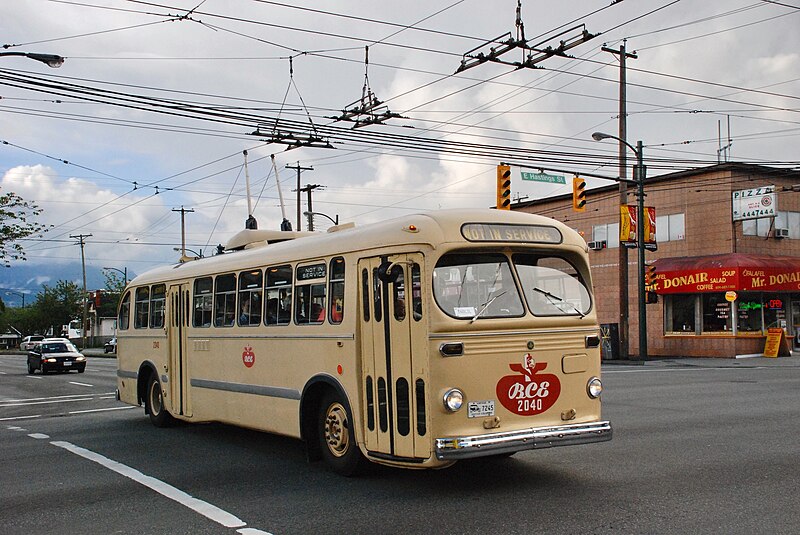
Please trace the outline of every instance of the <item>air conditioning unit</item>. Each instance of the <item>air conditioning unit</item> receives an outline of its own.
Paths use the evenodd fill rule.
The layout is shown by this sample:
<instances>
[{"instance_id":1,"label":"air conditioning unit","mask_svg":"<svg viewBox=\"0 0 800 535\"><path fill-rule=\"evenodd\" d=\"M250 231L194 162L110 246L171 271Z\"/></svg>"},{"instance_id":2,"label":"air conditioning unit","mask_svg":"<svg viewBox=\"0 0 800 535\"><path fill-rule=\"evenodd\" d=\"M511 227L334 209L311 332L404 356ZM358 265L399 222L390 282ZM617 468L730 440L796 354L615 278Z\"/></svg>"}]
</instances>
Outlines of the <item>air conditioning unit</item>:
<instances>
[{"instance_id":1,"label":"air conditioning unit","mask_svg":"<svg viewBox=\"0 0 800 535\"><path fill-rule=\"evenodd\" d=\"M588 242L588 245L589 249L594 250L601 250L607 248L607 243L606 239L601 241L596 241Z\"/></svg>"},{"instance_id":2,"label":"air conditioning unit","mask_svg":"<svg viewBox=\"0 0 800 535\"><path fill-rule=\"evenodd\" d=\"M776 228L774 234L776 239L777 238L788 238L789 236L789 229L787 228Z\"/></svg>"}]
</instances>

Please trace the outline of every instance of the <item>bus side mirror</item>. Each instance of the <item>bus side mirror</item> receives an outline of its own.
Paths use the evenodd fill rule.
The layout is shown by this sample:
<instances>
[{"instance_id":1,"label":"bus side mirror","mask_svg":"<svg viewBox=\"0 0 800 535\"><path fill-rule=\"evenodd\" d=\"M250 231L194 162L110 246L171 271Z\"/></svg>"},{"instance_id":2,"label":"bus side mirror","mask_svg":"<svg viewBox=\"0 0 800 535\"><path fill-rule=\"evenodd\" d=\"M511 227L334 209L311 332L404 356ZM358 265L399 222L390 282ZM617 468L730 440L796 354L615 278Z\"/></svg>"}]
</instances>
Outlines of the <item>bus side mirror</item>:
<instances>
[{"instance_id":1,"label":"bus side mirror","mask_svg":"<svg viewBox=\"0 0 800 535\"><path fill-rule=\"evenodd\" d=\"M402 270L400 266L395 263L385 261L377 268L377 276L383 283L392 283L396 282Z\"/></svg>"}]
</instances>

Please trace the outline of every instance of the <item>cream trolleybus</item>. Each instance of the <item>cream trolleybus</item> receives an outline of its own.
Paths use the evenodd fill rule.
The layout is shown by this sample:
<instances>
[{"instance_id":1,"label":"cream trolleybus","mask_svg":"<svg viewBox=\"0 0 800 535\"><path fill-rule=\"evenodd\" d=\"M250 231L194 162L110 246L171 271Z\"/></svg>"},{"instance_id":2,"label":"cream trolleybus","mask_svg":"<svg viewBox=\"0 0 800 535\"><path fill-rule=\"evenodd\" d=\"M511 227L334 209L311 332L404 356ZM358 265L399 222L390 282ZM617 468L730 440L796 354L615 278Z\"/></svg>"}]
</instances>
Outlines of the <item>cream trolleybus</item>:
<instances>
[{"instance_id":1,"label":"cream trolleybus","mask_svg":"<svg viewBox=\"0 0 800 535\"><path fill-rule=\"evenodd\" d=\"M512 454L522 450L611 440L611 425L601 418L600 342L585 240L567 226L546 217L500 210L448 210L414 215L366 226L340 225L325 233L244 230L231 239L226 253L156 269L131 280L121 300L118 322L118 398L143 408L156 426L169 426L175 419L190 422L221 422L303 439L310 460L323 459L335 472L352 474L364 458L374 462L413 468L436 468L474 457Z\"/></svg>"}]
</instances>

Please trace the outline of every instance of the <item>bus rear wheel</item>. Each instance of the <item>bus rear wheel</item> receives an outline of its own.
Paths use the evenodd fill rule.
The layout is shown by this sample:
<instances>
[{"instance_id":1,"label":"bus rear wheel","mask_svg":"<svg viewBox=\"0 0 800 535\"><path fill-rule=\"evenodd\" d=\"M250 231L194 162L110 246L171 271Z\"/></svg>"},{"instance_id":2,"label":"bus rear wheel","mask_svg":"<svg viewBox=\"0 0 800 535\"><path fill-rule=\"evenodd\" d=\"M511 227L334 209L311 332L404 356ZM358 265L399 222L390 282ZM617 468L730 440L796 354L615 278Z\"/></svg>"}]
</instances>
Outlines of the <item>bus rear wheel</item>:
<instances>
[{"instance_id":1,"label":"bus rear wheel","mask_svg":"<svg viewBox=\"0 0 800 535\"><path fill-rule=\"evenodd\" d=\"M153 375L150 379L148 384L146 400L146 408L152 423L157 427L168 427L174 424L174 419L168 412L164 406L164 403L161 386L157 376Z\"/></svg>"},{"instance_id":2,"label":"bus rear wheel","mask_svg":"<svg viewBox=\"0 0 800 535\"><path fill-rule=\"evenodd\" d=\"M351 414L339 395L333 392L328 392L322 397L318 420L318 435L323 459L331 470L341 475L350 476L356 473L362 461L362 456L355 439Z\"/></svg>"}]
</instances>

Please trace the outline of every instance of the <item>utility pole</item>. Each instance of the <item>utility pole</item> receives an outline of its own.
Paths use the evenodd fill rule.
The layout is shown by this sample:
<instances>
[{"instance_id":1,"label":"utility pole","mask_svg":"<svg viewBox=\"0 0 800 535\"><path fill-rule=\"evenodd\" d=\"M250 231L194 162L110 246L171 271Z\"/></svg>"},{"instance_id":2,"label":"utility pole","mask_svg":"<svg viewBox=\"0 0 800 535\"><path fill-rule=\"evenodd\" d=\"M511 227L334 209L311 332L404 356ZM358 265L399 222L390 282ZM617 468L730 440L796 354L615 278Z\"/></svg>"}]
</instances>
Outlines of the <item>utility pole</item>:
<instances>
[{"instance_id":1,"label":"utility pole","mask_svg":"<svg viewBox=\"0 0 800 535\"><path fill-rule=\"evenodd\" d=\"M626 58L638 59L636 53L626 53L626 43L624 39L618 51L602 46L602 50L619 56L620 66L619 99L619 122L618 137L622 140L619 144L619 195L620 205L627 205L627 148L624 142L627 133ZM619 286L619 345L620 359L629 359L629 280L628 250L620 241L618 254L619 272L618 282Z\"/></svg>"},{"instance_id":2,"label":"utility pole","mask_svg":"<svg viewBox=\"0 0 800 535\"><path fill-rule=\"evenodd\" d=\"M299 192L307 192L308 217L307 227L309 231L314 231L313 216L312 195L312 191L315 189L323 187L323 186L316 184L307 185L299 190Z\"/></svg>"},{"instance_id":3,"label":"utility pole","mask_svg":"<svg viewBox=\"0 0 800 535\"><path fill-rule=\"evenodd\" d=\"M285 167L288 169L292 169L296 170L297 176L297 186L295 191L297 192L296 204L297 218L297 231L302 230L301 221L301 187L300 183L301 179L301 171L314 171L313 167L301 167L298 161L294 166L287 164Z\"/></svg>"},{"instance_id":4,"label":"utility pole","mask_svg":"<svg viewBox=\"0 0 800 535\"><path fill-rule=\"evenodd\" d=\"M82 334L82 349L86 349L86 327L88 311L86 279L85 258L84 250L85 244L85 238L91 237L93 234L84 235L83 233L78 235L70 235L70 238L78 239L81 249L82 273L83 286L82 293L83 297L82 312L82 326L81 330Z\"/></svg>"},{"instance_id":5,"label":"utility pole","mask_svg":"<svg viewBox=\"0 0 800 535\"><path fill-rule=\"evenodd\" d=\"M192 209L185 209L182 205L180 209L172 209L173 212L181 212L181 250L182 254L181 258L181 262L184 262L186 257L186 250L185 227L185 213L192 213L195 211Z\"/></svg>"}]
</instances>

